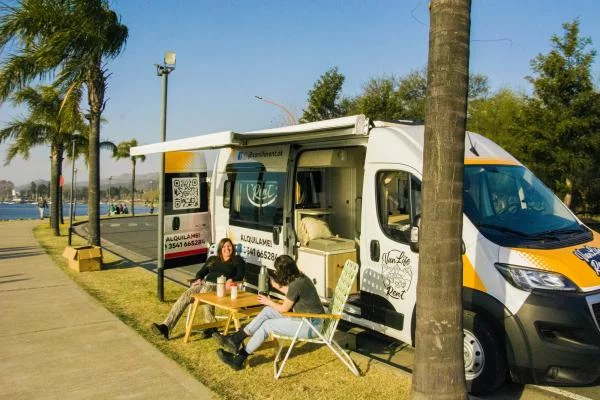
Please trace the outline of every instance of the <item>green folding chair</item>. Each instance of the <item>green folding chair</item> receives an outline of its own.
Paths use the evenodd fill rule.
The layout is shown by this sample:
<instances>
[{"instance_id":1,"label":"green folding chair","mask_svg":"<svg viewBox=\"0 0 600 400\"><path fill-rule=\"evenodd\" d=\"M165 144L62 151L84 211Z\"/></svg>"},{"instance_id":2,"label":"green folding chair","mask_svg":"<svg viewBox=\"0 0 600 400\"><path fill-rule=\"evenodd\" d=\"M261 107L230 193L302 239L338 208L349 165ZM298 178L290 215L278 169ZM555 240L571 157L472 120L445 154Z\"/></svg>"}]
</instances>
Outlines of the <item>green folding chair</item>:
<instances>
[{"instance_id":1,"label":"green folding chair","mask_svg":"<svg viewBox=\"0 0 600 400\"><path fill-rule=\"evenodd\" d=\"M354 280L359 270L359 265L351 260L346 260L342 273L338 281L330 304L328 308L328 313L324 314L294 313L290 312L283 314L293 318L301 318L302 321L297 330L294 336L287 336L273 333L272 337L277 340L279 344L279 348L274 360L274 375L275 379L279 378L295 344L299 342L306 342L326 345L356 376L360 375L356 366L351 358L333 338L340 319L345 304L348 298ZM315 337L309 339L305 338L298 338L298 334L304 326L304 324L307 324ZM316 328L309 320L314 318L318 318L323 320L321 329ZM280 359L284 346L287 341L291 342L283 360Z\"/></svg>"}]
</instances>

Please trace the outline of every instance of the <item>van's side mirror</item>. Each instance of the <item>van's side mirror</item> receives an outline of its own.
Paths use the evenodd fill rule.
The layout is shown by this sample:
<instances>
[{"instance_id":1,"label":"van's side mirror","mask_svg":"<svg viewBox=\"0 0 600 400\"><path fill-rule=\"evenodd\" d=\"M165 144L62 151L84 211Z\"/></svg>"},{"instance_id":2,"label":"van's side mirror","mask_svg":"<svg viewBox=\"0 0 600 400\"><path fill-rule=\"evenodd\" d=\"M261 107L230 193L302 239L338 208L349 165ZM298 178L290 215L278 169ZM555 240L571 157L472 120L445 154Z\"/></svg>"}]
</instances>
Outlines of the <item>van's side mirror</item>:
<instances>
[{"instance_id":1,"label":"van's side mirror","mask_svg":"<svg viewBox=\"0 0 600 400\"><path fill-rule=\"evenodd\" d=\"M232 181L228 180L224 183L223 191L223 195L222 204L224 208L230 208L231 197Z\"/></svg>"},{"instance_id":2,"label":"van's side mirror","mask_svg":"<svg viewBox=\"0 0 600 400\"><path fill-rule=\"evenodd\" d=\"M412 252L418 253L419 251L419 233L421 217L419 215L414 218L414 222L411 228L410 235L410 247Z\"/></svg>"},{"instance_id":3,"label":"van's side mirror","mask_svg":"<svg viewBox=\"0 0 600 400\"><path fill-rule=\"evenodd\" d=\"M418 244L419 236L419 229L416 225L411 228L410 237L410 247L413 252L417 253L419 250L419 242Z\"/></svg>"},{"instance_id":4,"label":"van's side mirror","mask_svg":"<svg viewBox=\"0 0 600 400\"><path fill-rule=\"evenodd\" d=\"M281 230L281 227L277 226L273 227L273 243L276 245L280 244L279 243L279 238Z\"/></svg>"}]
</instances>

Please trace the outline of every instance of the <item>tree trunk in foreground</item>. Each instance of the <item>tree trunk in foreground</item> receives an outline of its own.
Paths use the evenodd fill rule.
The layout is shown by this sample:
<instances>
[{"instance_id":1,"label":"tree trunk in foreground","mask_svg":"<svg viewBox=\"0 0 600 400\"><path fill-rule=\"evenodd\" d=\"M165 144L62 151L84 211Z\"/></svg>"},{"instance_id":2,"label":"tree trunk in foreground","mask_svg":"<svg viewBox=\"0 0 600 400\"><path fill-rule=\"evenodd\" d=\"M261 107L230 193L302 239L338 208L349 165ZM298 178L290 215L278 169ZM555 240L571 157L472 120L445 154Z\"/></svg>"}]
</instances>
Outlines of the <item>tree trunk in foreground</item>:
<instances>
[{"instance_id":1,"label":"tree trunk in foreground","mask_svg":"<svg viewBox=\"0 0 600 400\"><path fill-rule=\"evenodd\" d=\"M93 245L100 246L100 207L99 203L100 199L100 149L99 144L101 115L104 102L104 98L105 82L102 71L99 66L101 61L99 59L94 68L89 71L86 83L88 94L88 104L90 108L90 116L89 145L88 149L89 155L89 162L88 166L89 172L88 201L88 244Z\"/></svg>"},{"instance_id":2,"label":"tree trunk in foreground","mask_svg":"<svg viewBox=\"0 0 600 400\"><path fill-rule=\"evenodd\" d=\"M468 77L470 27L470 0L432 0L430 4L430 28L426 122L425 130L423 189L423 210L420 235L420 259L417 292L417 307L415 367L412 384L412 399L467 399L464 374L462 312L462 198Z\"/></svg>"}]
</instances>

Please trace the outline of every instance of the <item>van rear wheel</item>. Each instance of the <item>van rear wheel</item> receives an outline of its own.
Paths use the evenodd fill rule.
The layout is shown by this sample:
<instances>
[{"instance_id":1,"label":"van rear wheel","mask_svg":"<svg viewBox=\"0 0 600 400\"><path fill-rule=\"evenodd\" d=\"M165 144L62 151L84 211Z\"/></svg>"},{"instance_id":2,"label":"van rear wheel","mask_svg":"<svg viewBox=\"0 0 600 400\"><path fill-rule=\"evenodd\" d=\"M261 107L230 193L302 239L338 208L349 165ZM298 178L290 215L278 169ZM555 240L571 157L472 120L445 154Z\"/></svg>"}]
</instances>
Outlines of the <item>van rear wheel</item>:
<instances>
[{"instance_id":1,"label":"van rear wheel","mask_svg":"<svg viewBox=\"0 0 600 400\"><path fill-rule=\"evenodd\" d=\"M465 376L468 392L474 394L479 394L492 391L501 386L505 382L507 368L505 355L497 336L491 326L479 315L470 311L464 311L463 317L464 345Z\"/></svg>"}]
</instances>

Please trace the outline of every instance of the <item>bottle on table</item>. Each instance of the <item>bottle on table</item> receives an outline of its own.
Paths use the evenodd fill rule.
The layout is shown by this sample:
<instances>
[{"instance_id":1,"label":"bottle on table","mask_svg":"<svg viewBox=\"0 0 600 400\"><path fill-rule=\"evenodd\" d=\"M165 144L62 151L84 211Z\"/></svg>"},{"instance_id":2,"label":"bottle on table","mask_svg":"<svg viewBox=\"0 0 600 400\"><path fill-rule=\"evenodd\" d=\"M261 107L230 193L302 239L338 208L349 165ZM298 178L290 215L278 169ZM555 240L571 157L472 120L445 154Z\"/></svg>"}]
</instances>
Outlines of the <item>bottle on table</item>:
<instances>
[{"instance_id":1,"label":"bottle on table","mask_svg":"<svg viewBox=\"0 0 600 400\"><path fill-rule=\"evenodd\" d=\"M269 275L267 269L267 267L263 265L258 276L258 294L264 295L268 295L269 291Z\"/></svg>"},{"instance_id":2,"label":"bottle on table","mask_svg":"<svg viewBox=\"0 0 600 400\"><path fill-rule=\"evenodd\" d=\"M236 300L238 296L238 287L235 283L230 286L230 292L231 300Z\"/></svg>"},{"instance_id":3,"label":"bottle on table","mask_svg":"<svg viewBox=\"0 0 600 400\"><path fill-rule=\"evenodd\" d=\"M223 297L225 294L225 289L226 277L222 275L221 277L220 275L217 279L216 289L217 297Z\"/></svg>"}]
</instances>

